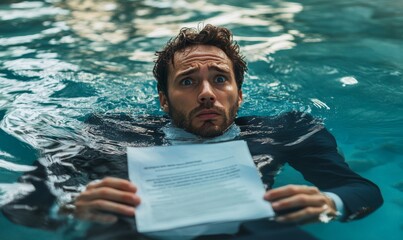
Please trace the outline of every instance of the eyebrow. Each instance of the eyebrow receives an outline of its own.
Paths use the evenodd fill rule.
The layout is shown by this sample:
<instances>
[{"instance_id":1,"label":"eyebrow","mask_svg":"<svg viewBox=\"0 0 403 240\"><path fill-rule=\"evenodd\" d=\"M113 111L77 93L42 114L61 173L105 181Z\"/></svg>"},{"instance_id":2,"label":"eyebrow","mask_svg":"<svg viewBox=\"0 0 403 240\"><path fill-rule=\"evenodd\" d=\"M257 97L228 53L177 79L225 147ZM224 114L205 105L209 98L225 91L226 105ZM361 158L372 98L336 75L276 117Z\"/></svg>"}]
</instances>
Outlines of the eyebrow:
<instances>
[{"instance_id":1,"label":"eyebrow","mask_svg":"<svg viewBox=\"0 0 403 240\"><path fill-rule=\"evenodd\" d=\"M183 76L191 75L199 69L199 67L191 67L179 73L176 77L177 79L182 77ZM209 66L208 69L213 69L219 72L227 73L228 74L230 73L230 69L227 67L222 67L214 65L213 66Z\"/></svg>"},{"instance_id":2,"label":"eyebrow","mask_svg":"<svg viewBox=\"0 0 403 240\"><path fill-rule=\"evenodd\" d=\"M191 67L179 73L176 77L177 78L179 78L183 76L189 75L197 71L198 69L198 67Z\"/></svg>"},{"instance_id":3,"label":"eyebrow","mask_svg":"<svg viewBox=\"0 0 403 240\"><path fill-rule=\"evenodd\" d=\"M230 71L229 67L222 67L215 65L207 67L210 69L213 69L219 72L228 73L230 73Z\"/></svg>"}]
</instances>

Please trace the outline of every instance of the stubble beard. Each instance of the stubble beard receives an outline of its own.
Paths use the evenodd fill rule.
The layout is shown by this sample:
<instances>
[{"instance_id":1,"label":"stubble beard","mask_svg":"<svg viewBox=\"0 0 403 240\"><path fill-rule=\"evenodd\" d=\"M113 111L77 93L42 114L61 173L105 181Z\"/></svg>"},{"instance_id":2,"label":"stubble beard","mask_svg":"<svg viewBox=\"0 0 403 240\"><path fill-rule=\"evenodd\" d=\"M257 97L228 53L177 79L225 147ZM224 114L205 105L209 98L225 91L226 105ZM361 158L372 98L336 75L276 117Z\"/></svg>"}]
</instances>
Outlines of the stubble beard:
<instances>
[{"instance_id":1,"label":"stubble beard","mask_svg":"<svg viewBox=\"0 0 403 240\"><path fill-rule=\"evenodd\" d=\"M233 122L236 116L238 110L238 106L236 103L229 109L228 116L223 108L213 107L215 106L209 106L212 104L205 104L195 108L187 115L174 107L170 102L169 105L169 115L172 121L175 126L183 129L188 132L204 138L211 138L219 136L223 134ZM208 109L216 111L223 117L223 121L220 125L216 125L214 120L205 120L201 127L196 127L192 126L192 121L198 112L204 109Z\"/></svg>"}]
</instances>

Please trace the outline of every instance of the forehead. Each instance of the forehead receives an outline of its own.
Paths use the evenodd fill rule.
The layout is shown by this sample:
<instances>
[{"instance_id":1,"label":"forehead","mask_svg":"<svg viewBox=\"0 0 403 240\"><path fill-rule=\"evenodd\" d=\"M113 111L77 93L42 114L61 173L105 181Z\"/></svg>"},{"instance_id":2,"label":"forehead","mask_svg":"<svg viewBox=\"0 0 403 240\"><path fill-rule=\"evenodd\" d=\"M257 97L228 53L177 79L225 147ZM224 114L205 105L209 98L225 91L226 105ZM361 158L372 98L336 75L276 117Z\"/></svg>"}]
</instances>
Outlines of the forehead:
<instances>
[{"instance_id":1,"label":"forehead","mask_svg":"<svg viewBox=\"0 0 403 240\"><path fill-rule=\"evenodd\" d=\"M174 54L173 63L170 64L170 70L177 70L191 67L195 65L202 64L211 64L211 63L230 66L232 69L232 63L228 56L226 55L224 51L217 47L209 45L194 45L196 46L191 46L179 51Z\"/></svg>"}]
</instances>

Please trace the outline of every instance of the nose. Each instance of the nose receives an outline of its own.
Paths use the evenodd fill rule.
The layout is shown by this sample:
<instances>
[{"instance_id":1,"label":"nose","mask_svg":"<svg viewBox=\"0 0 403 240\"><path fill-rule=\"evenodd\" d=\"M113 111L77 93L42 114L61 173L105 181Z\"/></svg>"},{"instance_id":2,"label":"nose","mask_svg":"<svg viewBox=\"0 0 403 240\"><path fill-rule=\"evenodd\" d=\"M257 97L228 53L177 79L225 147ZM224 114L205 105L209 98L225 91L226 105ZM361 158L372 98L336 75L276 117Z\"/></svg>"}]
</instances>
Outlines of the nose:
<instances>
[{"instance_id":1,"label":"nose","mask_svg":"<svg viewBox=\"0 0 403 240\"><path fill-rule=\"evenodd\" d=\"M201 89L198 98L199 103L204 104L211 104L215 102L216 101L216 97L213 90L211 85L210 85L209 81L203 81L201 85Z\"/></svg>"}]
</instances>

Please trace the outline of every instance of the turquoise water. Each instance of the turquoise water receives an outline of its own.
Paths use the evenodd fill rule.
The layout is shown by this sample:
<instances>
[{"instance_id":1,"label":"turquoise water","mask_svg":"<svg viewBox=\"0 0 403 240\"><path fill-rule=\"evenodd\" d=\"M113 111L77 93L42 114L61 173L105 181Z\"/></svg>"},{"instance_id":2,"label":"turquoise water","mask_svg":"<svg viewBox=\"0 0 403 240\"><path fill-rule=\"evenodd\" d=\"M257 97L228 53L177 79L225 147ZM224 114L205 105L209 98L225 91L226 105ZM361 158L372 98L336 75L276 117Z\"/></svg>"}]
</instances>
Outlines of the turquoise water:
<instances>
[{"instance_id":1,"label":"turquoise water","mask_svg":"<svg viewBox=\"0 0 403 240\"><path fill-rule=\"evenodd\" d=\"M318 0L292 1L183 1L55 0L26 2L9 0L0 2L0 205L5 204L20 193L28 191L27 187L16 183L18 176L32 168L32 163L42 155L52 155L51 159L41 158L43 162L59 161L80 150L76 142L86 142L90 137L79 134L84 125L83 117L93 112L124 112L132 114L162 114L158 107L158 98L152 74L154 51L158 49L182 27L196 27L200 24L209 23L228 27L233 31L249 63L249 69L244 88L244 103L239 115L273 115L292 109L306 111L323 118L337 140L350 166L359 173L377 183L383 192L385 203L379 210L365 219L349 223L315 224L302 227L320 239L401 239L403 235L403 127L403 0L352 0L330 1ZM0 215L0 231L2 239L64 239L62 232L48 232L12 224ZM304 182L298 173L287 167L278 178L276 185Z\"/></svg>"}]
</instances>

